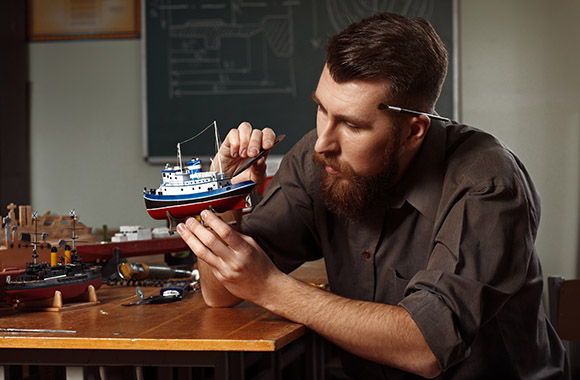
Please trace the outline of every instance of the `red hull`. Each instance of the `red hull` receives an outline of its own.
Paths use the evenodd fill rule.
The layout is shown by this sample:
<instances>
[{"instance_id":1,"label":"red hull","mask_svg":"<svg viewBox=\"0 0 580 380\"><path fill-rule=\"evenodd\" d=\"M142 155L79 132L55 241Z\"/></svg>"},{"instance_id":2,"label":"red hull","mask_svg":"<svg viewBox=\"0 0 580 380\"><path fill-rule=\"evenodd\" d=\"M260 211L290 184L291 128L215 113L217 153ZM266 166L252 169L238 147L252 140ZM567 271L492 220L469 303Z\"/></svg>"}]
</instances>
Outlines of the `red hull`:
<instances>
[{"instance_id":1,"label":"red hull","mask_svg":"<svg viewBox=\"0 0 580 380\"><path fill-rule=\"evenodd\" d=\"M52 298L57 290L61 292L63 299L69 299L74 298L86 293L89 285L93 285L95 289L101 288L102 282L101 277L85 282L40 288L19 290L6 290L6 303L11 304L15 303L17 299L20 302L27 302L48 299Z\"/></svg>"},{"instance_id":2,"label":"red hull","mask_svg":"<svg viewBox=\"0 0 580 380\"><path fill-rule=\"evenodd\" d=\"M202 211L208 209L211 205L217 212L223 212L236 209L243 209L245 206L245 199L248 194L244 194L227 198L222 198L204 202L178 205L149 209L146 210L153 219L162 220L167 219L167 213L168 211L173 218L184 218L192 216L199 215Z\"/></svg>"}]
</instances>

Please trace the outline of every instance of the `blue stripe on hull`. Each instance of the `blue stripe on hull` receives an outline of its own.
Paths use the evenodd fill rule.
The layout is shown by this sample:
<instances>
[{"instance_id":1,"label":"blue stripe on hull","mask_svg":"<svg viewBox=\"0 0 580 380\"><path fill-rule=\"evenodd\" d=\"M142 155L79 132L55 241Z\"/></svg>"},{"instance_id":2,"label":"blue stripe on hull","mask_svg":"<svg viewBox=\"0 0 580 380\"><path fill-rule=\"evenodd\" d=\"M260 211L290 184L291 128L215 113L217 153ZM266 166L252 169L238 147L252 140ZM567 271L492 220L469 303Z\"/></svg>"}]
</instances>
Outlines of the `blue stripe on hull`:
<instances>
[{"instance_id":1,"label":"blue stripe on hull","mask_svg":"<svg viewBox=\"0 0 580 380\"><path fill-rule=\"evenodd\" d=\"M226 187L205 192L191 194L177 195L161 195L151 194L147 192L144 192L144 199L155 202L157 202L191 201L202 202L209 200L226 196L230 193L237 193L241 190L254 187L255 183L251 181L245 181L240 183L231 185Z\"/></svg>"}]
</instances>

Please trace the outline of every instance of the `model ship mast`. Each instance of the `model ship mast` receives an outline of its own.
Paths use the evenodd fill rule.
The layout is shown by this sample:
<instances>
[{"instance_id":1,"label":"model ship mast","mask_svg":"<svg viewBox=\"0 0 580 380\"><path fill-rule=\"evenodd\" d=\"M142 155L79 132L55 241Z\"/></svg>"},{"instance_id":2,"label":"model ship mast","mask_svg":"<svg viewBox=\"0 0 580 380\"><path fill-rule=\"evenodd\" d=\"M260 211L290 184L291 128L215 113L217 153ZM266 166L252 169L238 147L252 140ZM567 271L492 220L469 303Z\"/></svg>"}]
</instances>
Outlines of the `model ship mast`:
<instances>
[{"instance_id":1,"label":"model ship mast","mask_svg":"<svg viewBox=\"0 0 580 380\"><path fill-rule=\"evenodd\" d=\"M72 252L76 252L76 248L75 241L79 238L76 234L76 228L75 222L76 224L77 217L75 209L71 209L69 212L69 216L71 217L72 223L72 238L71 236L72 243L71 241L72 247Z\"/></svg>"},{"instance_id":2,"label":"model ship mast","mask_svg":"<svg viewBox=\"0 0 580 380\"><path fill-rule=\"evenodd\" d=\"M183 170L182 156L181 151L181 145L191 141L198 137L206 131L213 126L214 128L217 155L218 157L219 173L222 174L223 172L221 160L221 155L219 154L219 150L221 143L217 127L216 121L214 121L200 132L194 136L185 140L181 142L177 143L177 149L178 163L180 170Z\"/></svg>"},{"instance_id":3,"label":"model ship mast","mask_svg":"<svg viewBox=\"0 0 580 380\"><path fill-rule=\"evenodd\" d=\"M37 239L38 231L37 233L37 228L38 216L37 212L33 212L32 215L32 219L34 222L35 228L33 246L33 264L37 264L38 255L37 250L37 243L38 245Z\"/></svg>"}]
</instances>

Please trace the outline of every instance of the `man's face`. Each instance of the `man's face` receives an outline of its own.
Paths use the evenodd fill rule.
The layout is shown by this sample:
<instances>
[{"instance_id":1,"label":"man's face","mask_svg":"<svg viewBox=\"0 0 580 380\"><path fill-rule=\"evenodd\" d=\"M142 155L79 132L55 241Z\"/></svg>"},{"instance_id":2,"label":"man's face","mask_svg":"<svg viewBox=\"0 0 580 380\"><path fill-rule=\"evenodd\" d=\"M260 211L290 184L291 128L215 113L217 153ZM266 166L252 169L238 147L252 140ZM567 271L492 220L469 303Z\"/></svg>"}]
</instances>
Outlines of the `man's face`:
<instances>
[{"instance_id":1,"label":"man's face","mask_svg":"<svg viewBox=\"0 0 580 380\"><path fill-rule=\"evenodd\" d=\"M375 197L394 184L399 174L399 160L402 146L401 129L393 124L392 120L377 106L385 99L385 82L355 81L343 83L336 83L325 66L320 78L318 86L313 95L314 101L318 104L317 119L317 129L318 137L315 147L314 160L321 164L321 190L328 207L333 211L352 219L358 219Z\"/></svg>"}]
</instances>

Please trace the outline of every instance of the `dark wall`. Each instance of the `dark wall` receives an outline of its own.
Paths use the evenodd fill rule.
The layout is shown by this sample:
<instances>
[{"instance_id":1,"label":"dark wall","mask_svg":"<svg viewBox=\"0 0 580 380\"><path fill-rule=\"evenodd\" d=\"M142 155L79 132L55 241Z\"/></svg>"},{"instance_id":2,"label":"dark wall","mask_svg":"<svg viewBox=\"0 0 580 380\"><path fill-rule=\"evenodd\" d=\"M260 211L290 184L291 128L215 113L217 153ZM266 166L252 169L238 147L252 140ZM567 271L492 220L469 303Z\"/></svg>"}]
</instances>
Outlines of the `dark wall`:
<instances>
[{"instance_id":1,"label":"dark wall","mask_svg":"<svg viewBox=\"0 0 580 380\"><path fill-rule=\"evenodd\" d=\"M4 217L7 213L6 207L9 203L24 204L30 204L30 193L29 102L28 60L26 9L27 2L23 0L1 0L0 5L0 150L0 215Z\"/></svg>"}]
</instances>

